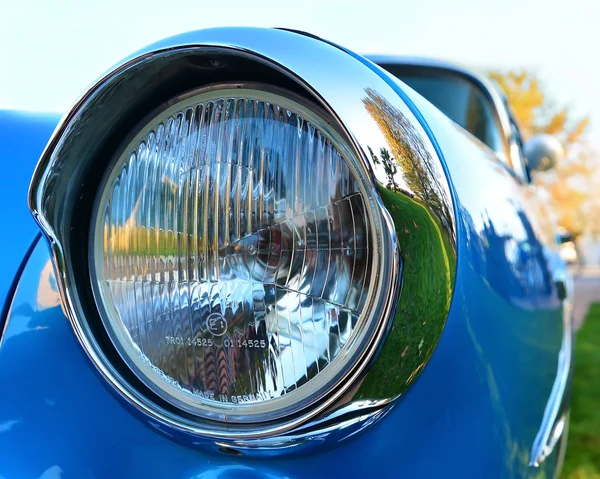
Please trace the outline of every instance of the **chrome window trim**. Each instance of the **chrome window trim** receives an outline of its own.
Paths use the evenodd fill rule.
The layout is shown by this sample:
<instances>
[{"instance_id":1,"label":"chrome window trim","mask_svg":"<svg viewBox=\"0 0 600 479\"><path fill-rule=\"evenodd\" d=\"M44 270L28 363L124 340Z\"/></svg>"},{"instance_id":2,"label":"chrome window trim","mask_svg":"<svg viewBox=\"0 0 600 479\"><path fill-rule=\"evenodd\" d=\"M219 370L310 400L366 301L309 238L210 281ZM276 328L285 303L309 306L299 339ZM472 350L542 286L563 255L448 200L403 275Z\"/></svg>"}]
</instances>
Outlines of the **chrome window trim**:
<instances>
[{"instance_id":1,"label":"chrome window trim","mask_svg":"<svg viewBox=\"0 0 600 479\"><path fill-rule=\"evenodd\" d=\"M511 133L510 122L501 95L493 84L491 80L468 69L447 61L432 58L388 55L368 54L364 56L377 64L382 63L392 63L401 65L418 66L443 69L451 71L469 79L473 82L479 84L493 104L496 110L501 128L506 138L510 138Z\"/></svg>"},{"instance_id":2,"label":"chrome window trim","mask_svg":"<svg viewBox=\"0 0 600 479\"><path fill-rule=\"evenodd\" d=\"M443 329L453 292L456 257L456 223L449 183L430 139L412 111L381 76L341 49L315 38L287 31L253 28L223 28L193 32L168 39L146 48L125 60L104 76L83 95L59 124L43 154L33 176L29 194L29 206L50 244L63 307L84 350L106 380L157 429L167 428L167 434L181 434L196 443L225 444L243 448L272 448L273 437L280 437L275 448L284 448L303 434L313 437L323 431L319 424L343 426L348 420L353 427L344 428L344 438L382 414L382 409L399 396L414 382L431 356ZM176 66L175 60L203 60L217 54L224 54L253 62L277 73L295 84L333 117L366 170L372 172L372 182L386 231L382 236L383 248L392 254L393 273L388 280L387 298L377 331L359 364L345 378L343 384L325 400L301 414L267 426L254 424L247 428L190 420L160 406L130 385L104 352L87 320L88 313L78 294L84 286L76 282L70 233L75 203L85 195L85 167L104 145L100 126L108 131L118 129L117 123L126 113L133 114L134 107L124 103L117 93L126 87L137 93L136 87L149 92L162 78L147 76L151 66L166 77ZM380 390L374 390L372 379L388 373L382 357L388 360L396 355L388 338L398 322L406 321L398 307L401 286L419 266L413 261L404 262L413 251L399 251L396 221L399 217L398 206L381 197L391 198L390 181L394 184L393 195L411 205L417 203L429 211L430 223L415 230L414 235L418 239L427 226L441 232L448 244L415 246L437 248L448 257L447 281L441 293L445 302L443 308L435 312L430 343L422 345L426 355L418 360L418 366L396 366L401 380ZM387 176L375 153L384 148L393 151L394 141L385 135L381 126L366 108L369 98L382 104L405 122L406 130L419 145L409 152L418 161L428 161L429 168L422 181L436 188L438 201L435 205L397 186L401 183L402 167ZM368 412L356 419L356 411L363 411L368 403ZM420 290L425 299L430 291ZM203 85L199 77L197 86Z\"/></svg>"},{"instance_id":3,"label":"chrome window trim","mask_svg":"<svg viewBox=\"0 0 600 479\"><path fill-rule=\"evenodd\" d=\"M366 55L366 58L379 65L384 64L393 64L405 66L423 67L448 71L461 76L477 86L492 104L493 113L501 134L504 151L500 152L495 151L502 161L515 175L518 180L524 183L528 182L525 169L524 158L519 154L511 125L511 115L501 94L493 82L484 76L449 62L432 58L386 55Z\"/></svg>"}]
</instances>

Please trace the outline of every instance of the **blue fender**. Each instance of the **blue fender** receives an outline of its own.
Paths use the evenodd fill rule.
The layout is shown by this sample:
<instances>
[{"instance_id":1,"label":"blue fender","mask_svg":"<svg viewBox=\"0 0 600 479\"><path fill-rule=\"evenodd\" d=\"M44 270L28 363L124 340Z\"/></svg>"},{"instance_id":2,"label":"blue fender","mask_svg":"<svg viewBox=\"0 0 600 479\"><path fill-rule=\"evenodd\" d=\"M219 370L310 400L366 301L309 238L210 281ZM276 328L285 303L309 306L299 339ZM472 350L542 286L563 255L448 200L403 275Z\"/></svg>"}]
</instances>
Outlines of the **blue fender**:
<instances>
[{"instance_id":1,"label":"blue fender","mask_svg":"<svg viewBox=\"0 0 600 479\"><path fill-rule=\"evenodd\" d=\"M32 168L57 119L53 116L30 118L28 125L20 114L0 113L0 128L15 128L1 154L18 166L15 178L0 190L3 201L17 204L3 223L3 239L8 265L0 275L1 298L8 297L6 327L0 343L0 479L28 477L59 478L219 478L388 477L551 477L557 465L559 448L536 470L529 466L531 446L540 427L555 378L561 339L562 310L551 281L544 247L530 221L525 198L511 176L493 156L408 88L397 85L441 150L456 200L458 258L455 291L448 319L439 344L422 375L381 420L340 443L311 455L301 454L263 458L230 455L199 445L180 444L162 425L130 407L99 374L84 353L61 306L47 241L35 237L39 233L27 210L25 199Z\"/></svg>"},{"instance_id":2,"label":"blue fender","mask_svg":"<svg viewBox=\"0 0 600 479\"><path fill-rule=\"evenodd\" d=\"M528 468L529 450L542 416L545 398L537 392L550 388L555 372L551 329L545 326L546 315L512 304L498 287L492 269L478 269L477 262L481 260L472 237L467 241L466 221L461 222L460 247L462 251L454 301L442 339L423 375L383 420L334 448L312 456L260 459L230 456L179 445L156 423L147 418L140 421L99 376L83 352L62 309L47 245L42 239L36 245L19 282L0 349L0 384L4 385L0 403L0 476L6 479L25 477L98 478L112 477L133 478L163 477L182 478L281 478L330 477L332 469L342 477L524 477L541 472ZM557 462L555 454L542 465L549 476ZM522 391L536 391L530 397ZM483 233L470 227L481 238Z\"/></svg>"}]
</instances>

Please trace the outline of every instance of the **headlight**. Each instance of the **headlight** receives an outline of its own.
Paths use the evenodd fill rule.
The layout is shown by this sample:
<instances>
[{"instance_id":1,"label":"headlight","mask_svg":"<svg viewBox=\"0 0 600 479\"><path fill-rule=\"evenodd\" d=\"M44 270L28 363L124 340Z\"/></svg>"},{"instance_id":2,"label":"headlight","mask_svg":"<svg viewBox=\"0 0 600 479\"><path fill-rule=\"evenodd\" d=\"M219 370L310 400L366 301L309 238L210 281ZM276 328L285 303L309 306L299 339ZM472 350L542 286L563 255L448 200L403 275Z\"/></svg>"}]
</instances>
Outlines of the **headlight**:
<instances>
[{"instance_id":1,"label":"headlight","mask_svg":"<svg viewBox=\"0 0 600 479\"><path fill-rule=\"evenodd\" d=\"M371 316L386 296L379 293L382 263L377 237L383 229L367 176L341 135L332 126L332 118L287 91L256 85L222 85L200 89L166 103L140 125L118 151L97 196L91 234L90 259L93 292L103 322L116 349L140 380L165 400L196 416L231 422L262 422L293 414L325 396L364 351L378 319Z\"/></svg>"},{"instance_id":2,"label":"headlight","mask_svg":"<svg viewBox=\"0 0 600 479\"><path fill-rule=\"evenodd\" d=\"M39 162L31 182L28 205L50 244L63 308L84 351L101 376L141 420L191 446L230 447L260 456L265 450L295 451L340 442L382 417L390 404L412 385L432 355L446 321L453 292L457 258L454 209L441 158L414 109L391 78L357 55L309 35L271 29L226 28L193 32L149 46L116 66L83 94L57 128Z\"/></svg>"}]
</instances>

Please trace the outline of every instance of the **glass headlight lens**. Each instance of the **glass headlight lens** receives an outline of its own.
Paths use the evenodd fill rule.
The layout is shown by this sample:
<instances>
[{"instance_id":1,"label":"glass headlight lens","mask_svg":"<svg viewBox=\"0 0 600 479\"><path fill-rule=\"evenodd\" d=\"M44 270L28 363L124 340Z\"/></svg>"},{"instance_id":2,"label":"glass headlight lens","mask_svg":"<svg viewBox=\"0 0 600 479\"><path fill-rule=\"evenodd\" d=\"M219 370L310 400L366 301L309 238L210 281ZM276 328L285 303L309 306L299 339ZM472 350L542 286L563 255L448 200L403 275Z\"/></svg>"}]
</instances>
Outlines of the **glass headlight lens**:
<instances>
[{"instance_id":1,"label":"glass headlight lens","mask_svg":"<svg viewBox=\"0 0 600 479\"><path fill-rule=\"evenodd\" d=\"M118 352L141 380L161 398L195 416L233 422L268 421L296 412L328 394L362 353L372 333L382 265L377 238L382 220L372 210L371 186L339 134L330 126L332 120L289 94L257 87L238 88L227 85L199 91L171 102L139 129L119 153L99 192L92 224L90 258L94 294L101 318Z\"/></svg>"}]
</instances>

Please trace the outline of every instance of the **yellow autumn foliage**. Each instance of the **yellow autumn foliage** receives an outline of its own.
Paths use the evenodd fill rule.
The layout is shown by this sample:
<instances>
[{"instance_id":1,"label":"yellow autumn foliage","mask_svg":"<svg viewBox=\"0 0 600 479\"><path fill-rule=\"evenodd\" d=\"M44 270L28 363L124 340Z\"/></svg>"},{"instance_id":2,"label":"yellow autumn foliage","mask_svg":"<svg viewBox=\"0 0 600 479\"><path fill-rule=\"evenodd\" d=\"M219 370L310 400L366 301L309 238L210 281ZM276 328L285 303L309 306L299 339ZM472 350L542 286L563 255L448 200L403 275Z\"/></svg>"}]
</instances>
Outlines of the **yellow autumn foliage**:
<instances>
[{"instance_id":1,"label":"yellow autumn foliage","mask_svg":"<svg viewBox=\"0 0 600 479\"><path fill-rule=\"evenodd\" d=\"M565 158L552 170L546 173L535 173L535 182L549 193L551 198L551 206L558 219L558 223L577 236L585 231L600 231L599 215L593 213L600 212L600 176L593 173L599 168L598 156L589 148L585 140L585 135L589 122L589 117L575 118L570 110L564 107L548 96L545 87L536 74L524 70L503 72L490 72L489 76L498 84L505 94L522 131L525 140L538 133L545 133L553 135L561 141L566 152Z\"/></svg>"}]
</instances>

